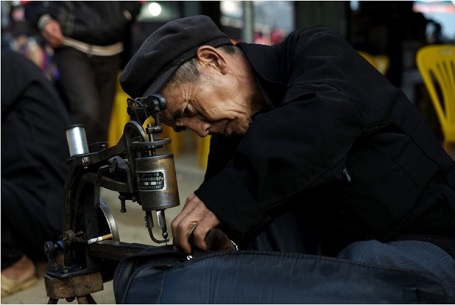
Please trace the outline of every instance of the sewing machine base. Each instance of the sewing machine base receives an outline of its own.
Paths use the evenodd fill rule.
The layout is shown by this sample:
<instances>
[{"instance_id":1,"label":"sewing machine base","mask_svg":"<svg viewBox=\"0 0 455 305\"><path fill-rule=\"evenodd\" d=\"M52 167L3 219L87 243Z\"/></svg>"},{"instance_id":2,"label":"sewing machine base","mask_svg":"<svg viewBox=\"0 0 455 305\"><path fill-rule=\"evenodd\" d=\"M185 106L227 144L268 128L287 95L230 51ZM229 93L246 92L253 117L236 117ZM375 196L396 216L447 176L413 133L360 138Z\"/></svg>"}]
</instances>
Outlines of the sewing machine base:
<instances>
[{"instance_id":1,"label":"sewing machine base","mask_svg":"<svg viewBox=\"0 0 455 305\"><path fill-rule=\"evenodd\" d=\"M96 303L91 295L91 293L97 292L103 290L103 281L101 272L97 272L88 274L65 278L55 278L45 275L44 279L45 279L46 292L49 299L48 304L56 304L59 299L65 299L70 302L76 298L79 303L95 304Z\"/></svg>"},{"instance_id":2,"label":"sewing machine base","mask_svg":"<svg viewBox=\"0 0 455 305\"><path fill-rule=\"evenodd\" d=\"M87 303L94 304L96 303L90 294L96 292L103 290L103 283L112 280L113 273L118 262L124 258L138 253L151 246L137 243L129 243L108 240L89 245L89 249L91 257L103 262L102 264L105 270L92 270L88 268L82 269L65 267L61 266L58 270L48 270L45 276L45 284L47 296L49 297L49 303L57 303L59 299L66 299L70 302L76 298L79 303Z\"/></svg>"}]
</instances>

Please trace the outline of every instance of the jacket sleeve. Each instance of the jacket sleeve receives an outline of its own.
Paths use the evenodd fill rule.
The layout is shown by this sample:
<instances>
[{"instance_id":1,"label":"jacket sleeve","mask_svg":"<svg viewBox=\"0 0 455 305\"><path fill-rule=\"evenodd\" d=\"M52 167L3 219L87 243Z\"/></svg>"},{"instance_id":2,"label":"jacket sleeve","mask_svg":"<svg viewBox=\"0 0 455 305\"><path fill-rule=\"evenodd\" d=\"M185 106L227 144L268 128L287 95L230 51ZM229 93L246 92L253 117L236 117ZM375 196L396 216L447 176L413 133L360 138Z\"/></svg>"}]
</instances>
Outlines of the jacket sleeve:
<instances>
[{"instance_id":1,"label":"jacket sleeve","mask_svg":"<svg viewBox=\"0 0 455 305\"><path fill-rule=\"evenodd\" d=\"M140 12L142 7L142 2L138 1L125 1L121 2L121 4L123 7L123 9L128 11L131 16L131 21L133 21L136 19Z\"/></svg>"},{"instance_id":2,"label":"jacket sleeve","mask_svg":"<svg viewBox=\"0 0 455 305\"><path fill-rule=\"evenodd\" d=\"M41 31L41 29L39 25L39 21L42 16L47 14L52 15L51 9L49 3L46 3L49 1L28 1L24 6L24 10L25 18L31 27L35 28L39 31Z\"/></svg>"}]
</instances>

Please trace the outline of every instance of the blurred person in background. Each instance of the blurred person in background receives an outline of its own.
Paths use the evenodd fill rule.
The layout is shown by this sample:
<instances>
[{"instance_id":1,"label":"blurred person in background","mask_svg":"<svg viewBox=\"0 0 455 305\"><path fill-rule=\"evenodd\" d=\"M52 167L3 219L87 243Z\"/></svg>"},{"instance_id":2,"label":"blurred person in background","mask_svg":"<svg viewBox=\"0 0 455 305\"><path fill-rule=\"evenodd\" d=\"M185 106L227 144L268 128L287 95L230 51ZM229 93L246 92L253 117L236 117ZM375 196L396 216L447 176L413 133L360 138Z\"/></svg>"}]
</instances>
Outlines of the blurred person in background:
<instances>
[{"instance_id":1,"label":"blurred person in background","mask_svg":"<svg viewBox=\"0 0 455 305\"><path fill-rule=\"evenodd\" d=\"M36 263L46 260L43 246L44 242L57 239L63 228L63 207L64 185L66 174L66 161L70 157L64 131L72 123L68 111L52 83L34 63L23 55L11 50L5 50L2 45L1 64L1 115L2 119L1 128L1 266L1 279L2 298L32 286L36 283Z\"/></svg>"},{"instance_id":2,"label":"blurred person in background","mask_svg":"<svg viewBox=\"0 0 455 305\"><path fill-rule=\"evenodd\" d=\"M25 17L32 27L36 27L50 46L54 48L54 59L58 67L60 80L74 122L85 126L89 144L106 143L111 112L116 92L117 76L122 67L122 57L125 51L124 42L128 38L130 26L140 11L142 4L137 1L31 1L25 4Z\"/></svg>"},{"instance_id":3,"label":"blurred person in background","mask_svg":"<svg viewBox=\"0 0 455 305\"><path fill-rule=\"evenodd\" d=\"M5 25L2 29L2 47L6 47L6 46L23 55L32 61L45 73L47 77L52 78L53 66L50 59L51 55L47 51L51 48L45 48L40 35L31 29L24 16L24 6L14 2L9 2L11 3L2 6L2 10L7 11L4 14L5 20Z\"/></svg>"}]
</instances>

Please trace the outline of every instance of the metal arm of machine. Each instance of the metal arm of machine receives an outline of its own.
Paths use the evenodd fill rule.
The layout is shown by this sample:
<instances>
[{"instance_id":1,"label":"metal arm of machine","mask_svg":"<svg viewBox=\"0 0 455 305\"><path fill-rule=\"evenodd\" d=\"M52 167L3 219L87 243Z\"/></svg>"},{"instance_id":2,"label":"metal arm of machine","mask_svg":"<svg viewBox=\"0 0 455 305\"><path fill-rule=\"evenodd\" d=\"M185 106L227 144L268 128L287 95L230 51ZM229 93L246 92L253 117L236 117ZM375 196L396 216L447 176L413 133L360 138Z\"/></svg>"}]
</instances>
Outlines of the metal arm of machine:
<instances>
[{"instance_id":1,"label":"metal arm of machine","mask_svg":"<svg viewBox=\"0 0 455 305\"><path fill-rule=\"evenodd\" d=\"M127 100L127 111L131 120L125 124L123 135L115 146L95 152L88 152L84 129L79 125L67 130L67 136L70 149L69 171L65 187L65 195L64 202L65 210L62 240L56 243L49 242L44 245L49 260L47 274L53 278L65 278L97 272L101 272L104 282L111 279L117 263L123 258L143 250L151 245L131 244L120 242L119 234L109 208L100 195L101 188L118 192L122 212L126 212L126 202L130 200L140 205L145 213L145 222L152 240L156 243L165 243L169 242L164 210L180 205L173 155L169 153L160 154L159 150L170 143L171 139L158 137L163 130L159 120L159 113L166 108L166 100L159 94ZM154 226L152 212L156 212L159 227L162 233L160 238L155 237L152 230ZM64 252L64 264L59 264L55 259L59 252ZM148 117L153 117L153 122L143 126Z\"/></svg>"}]
</instances>

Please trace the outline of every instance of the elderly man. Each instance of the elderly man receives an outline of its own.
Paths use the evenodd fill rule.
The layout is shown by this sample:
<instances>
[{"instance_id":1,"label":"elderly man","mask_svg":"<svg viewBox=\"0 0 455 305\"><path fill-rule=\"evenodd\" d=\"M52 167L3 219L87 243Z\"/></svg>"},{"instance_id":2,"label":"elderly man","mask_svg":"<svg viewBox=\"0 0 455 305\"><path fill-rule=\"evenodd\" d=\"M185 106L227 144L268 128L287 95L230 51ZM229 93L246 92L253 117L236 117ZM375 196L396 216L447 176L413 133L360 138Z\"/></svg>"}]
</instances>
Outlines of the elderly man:
<instances>
[{"instance_id":1,"label":"elderly man","mask_svg":"<svg viewBox=\"0 0 455 305\"><path fill-rule=\"evenodd\" d=\"M171 21L150 35L127 65L121 77L121 86L132 97L161 93L169 104L163 115L163 122L177 129L189 128L202 137L212 135L211 147L205 180L198 189L188 197L182 211L172 222L174 245L189 254L196 247L207 251L205 238L211 229L219 227L242 248L306 253L338 257L360 262L430 273L437 277L450 293L455 294L455 163L445 151L412 104L401 91L393 86L337 34L323 27L313 26L292 32L281 44L270 46L241 43L234 45L207 16L194 16Z\"/></svg>"}]
</instances>

